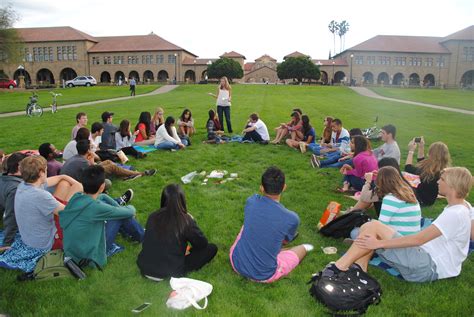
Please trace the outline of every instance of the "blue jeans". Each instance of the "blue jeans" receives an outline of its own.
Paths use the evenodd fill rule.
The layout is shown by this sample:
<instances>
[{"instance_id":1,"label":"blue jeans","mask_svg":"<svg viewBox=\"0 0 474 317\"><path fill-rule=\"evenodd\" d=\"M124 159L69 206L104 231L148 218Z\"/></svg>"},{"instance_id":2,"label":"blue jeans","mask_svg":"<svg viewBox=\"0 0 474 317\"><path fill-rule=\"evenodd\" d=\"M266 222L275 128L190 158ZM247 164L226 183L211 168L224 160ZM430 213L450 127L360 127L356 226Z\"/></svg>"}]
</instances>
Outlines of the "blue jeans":
<instances>
[{"instance_id":1,"label":"blue jeans","mask_svg":"<svg viewBox=\"0 0 474 317\"><path fill-rule=\"evenodd\" d=\"M233 132L231 124L230 111L230 106L219 106L218 104L217 108L218 116L220 122L222 126L222 130L224 130L223 123L223 113L225 116L227 127L228 134Z\"/></svg>"},{"instance_id":2,"label":"blue jeans","mask_svg":"<svg viewBox=\"0 0 474 317\"><path fill-rule=\"evenodd\" d=\"M144 238L144 230L142 226L136 221L134 217L129 217L129 218L117 220L108 220L105 225L106 243L106 247L107 251L113 244L116 236L119 232L124 235L131 238L133 240L138 242L142 242Z\"/></svg>"},{"instance_id":3,"label":"blue jeans","mask_svg":"<svg viewBox=\"0 0 474 317\"><path fill-rule=\"evenodd\" d=\"M325 160L321 160L320 163L320 167L323 168L325 167L330 168L339 168L343 166L345 164L351 165L352 167L352 159L342 160L344 161L339 161L339 159L343 157L339 151L335 152L331 152L327 154L327 158Z\"/></svg>"},{"instance_id":4,"label":"blue jeans","mask_svg":"<svg viewBox=\"0 0 474 317\"><path fill-rule=\"evenodd\" d=\"M179 145L170 141L164 141L156 146L157 149L168 149L166 150L173 149L178 150L180 149ZM185 146L189 143L184 139L181 139L182 144L184 144Z\"/></svg>"},{"instance_id":5,"label":"blue jeans","mask_svg":"<svg viewBox=\"0 0 474 317\"><path fill-rule=\"evenodd\" d=\"M351 187L358 191L361 191L363 186L365 183L365 179L352 175L344 175L344 181L349 183Z\"/></svg>"}]
</instances>

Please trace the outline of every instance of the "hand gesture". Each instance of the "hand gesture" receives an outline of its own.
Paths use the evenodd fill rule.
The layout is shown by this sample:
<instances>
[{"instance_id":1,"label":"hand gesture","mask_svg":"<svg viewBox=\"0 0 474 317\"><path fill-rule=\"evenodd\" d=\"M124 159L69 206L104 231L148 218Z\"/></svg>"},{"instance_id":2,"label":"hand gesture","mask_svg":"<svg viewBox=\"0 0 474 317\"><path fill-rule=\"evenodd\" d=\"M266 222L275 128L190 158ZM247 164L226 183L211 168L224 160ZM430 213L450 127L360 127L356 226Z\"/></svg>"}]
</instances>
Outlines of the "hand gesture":
<instances>
[{"instance_id":1,"label":"hand gesture","mask_svg":"<svg viewBox=\"0 0 474 317\"><path fill-rule=\"evenodd\" d=\"M380 242L374 235L366 234L362 236L360 236L353 242L360 247L365 249L374 250L380 248Z\"/></svg>"},{"instance_id":2,"label":"hand gesture","mask_svg":"<svg viewBox=\"0 0 474 317\"><path fill-rule=\"evenodd\" d=\"M417 143L415 142L415 138L414 138L409 142L408 146L408 150L411 151L415 151L417 147Z\"/></svg>"},{"instance_id":3,"label":"hand gesture","mask_svg":"<svg viewBox=\"0 0 474 317\"><path fill-rule=\"evenodd\" d=\"M420 147L424 147L425 143L424 138L422 135L420 138L420 142L419 143Z\"/></svg>"},{"instance_id":4,"label":"hand gesture","mask_svg":"<svg viewBox=\"0 0 474 317\"><path fill-rule=\"evenodd\" d=\"M373 177L373 173L371 172L367 172L369 173L365 173L364 177L366 181L367 183L368 181L368 183L372 181Z\"/></svg>"}]
</instances>

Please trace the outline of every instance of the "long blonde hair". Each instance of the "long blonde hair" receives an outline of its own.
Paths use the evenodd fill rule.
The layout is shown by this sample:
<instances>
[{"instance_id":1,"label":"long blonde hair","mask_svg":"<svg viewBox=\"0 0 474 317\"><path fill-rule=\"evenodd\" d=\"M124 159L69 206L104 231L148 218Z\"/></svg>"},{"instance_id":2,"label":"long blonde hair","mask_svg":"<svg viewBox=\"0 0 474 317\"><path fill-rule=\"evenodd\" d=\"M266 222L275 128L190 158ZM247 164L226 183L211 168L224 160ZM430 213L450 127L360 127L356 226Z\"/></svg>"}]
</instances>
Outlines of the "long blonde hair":
<instances>
[{"instance_id":1,"label":"long blonde hair","mask_svg":"<svg viewBox=\"0 0 474 317\"><path fill-rule=\"evenodd\" d=\"M222 81L223 79L225 82L223 86L221 82L219 85L219 89L224 89L230 91L231 89L231 87L228 80L226 76L222 76L220 80Z\"/></svg>"},{"instance_id":2,"label":"long blonde hair","mask_svg":"<svg viewBox=\"0 0 474 317\"><path fill-rule=\"evenodd\" d=\"M402 177L397 169L391 166L385 166L378 170L376 181L377 193L379 197L383 197L388 194L392 194L397 198L405 202L410 203L418 203L415 195L409 184L402 179Z\"/></svg>"},{"instance_id":3,"label":"long blonde hair","mask_svg":"<svg viewBox=\"0 0 474 317\"><path fill-rule=\"evenodd\" d=\"M421 180L425 182L429 182L433 180L438 177L442 170L447 167L451 166L451 159L449 151L447 145L442 142L436 142L431 144L428 151L428 158L421 161L416 165L421 171L420 176Z\"/></svg>"},{"instance_id":4,"label":"long blonde hair","mask_svg":"<svg viewBox=\"0 0 474 317\"><path fill-rule=\"evenodd\" d=\"M164 111L162 107L157 107L152 119L152 123L154 124L158 121L160 125L164 123ZM160 116L157 114L160 112L162 112L162 115L160 119Z\"/></svg>"}]
</instances>

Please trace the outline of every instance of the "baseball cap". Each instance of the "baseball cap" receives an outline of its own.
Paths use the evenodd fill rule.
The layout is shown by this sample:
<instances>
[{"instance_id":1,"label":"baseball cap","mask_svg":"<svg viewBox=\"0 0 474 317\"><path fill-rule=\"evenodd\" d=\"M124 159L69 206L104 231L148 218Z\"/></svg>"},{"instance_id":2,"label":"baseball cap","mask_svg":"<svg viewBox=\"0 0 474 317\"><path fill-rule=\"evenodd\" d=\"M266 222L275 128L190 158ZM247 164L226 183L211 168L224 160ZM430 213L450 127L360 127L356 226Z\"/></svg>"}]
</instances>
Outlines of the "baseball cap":
<instances>
[{"instance_id":1,"label":"baseball cap","mask_svg":"<svg viewBox=\"0 0 474 317\"><path fill-rule=\"evenodd\" d=\"M106 122L108 118L113 116L114 114L115 113L111 112L105 111L107 112L102 113L101 118L102 116L102 121L105 122Z\"/></svg>"}]
</instances>

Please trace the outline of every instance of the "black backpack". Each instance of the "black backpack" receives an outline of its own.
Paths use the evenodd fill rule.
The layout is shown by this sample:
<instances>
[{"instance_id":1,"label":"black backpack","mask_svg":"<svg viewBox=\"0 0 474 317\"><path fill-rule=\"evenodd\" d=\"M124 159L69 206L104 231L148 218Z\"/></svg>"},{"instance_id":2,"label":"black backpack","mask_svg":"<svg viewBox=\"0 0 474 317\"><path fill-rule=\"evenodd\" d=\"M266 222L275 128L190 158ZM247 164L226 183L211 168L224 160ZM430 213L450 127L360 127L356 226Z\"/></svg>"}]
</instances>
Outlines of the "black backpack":
<instances>
[{"instance_id":1,"label":"black backpack","mask_svg":"<svg viewBox=\"0 0 474 317\"><path fill-rule=\"evenodd\" d=\"M321 228L319 232L323 235L328 237L339 238L346 238L350 236L350 232L356 227L360 227L363 224L371 220L371 217L361 210L354 210L338 217L333 220Z\"/></svg>"},{"instance_id":2,"label":"black backpack","mask_svg":"<svg viewBox=\"0 0 474 317\"><path fill-rule=\"evenodd\" d=\"M333 314L344 315L360 315L365 313L369 305L379 303L381 299L382 291L380 284L373 278L363 271L357 265L353 265L346 271L342 271L338 273L334 273L330 270L323 271L313 276L309 283L313 283L309 291L312 296L330 309Z\"/></svg>"}]
</instances>

